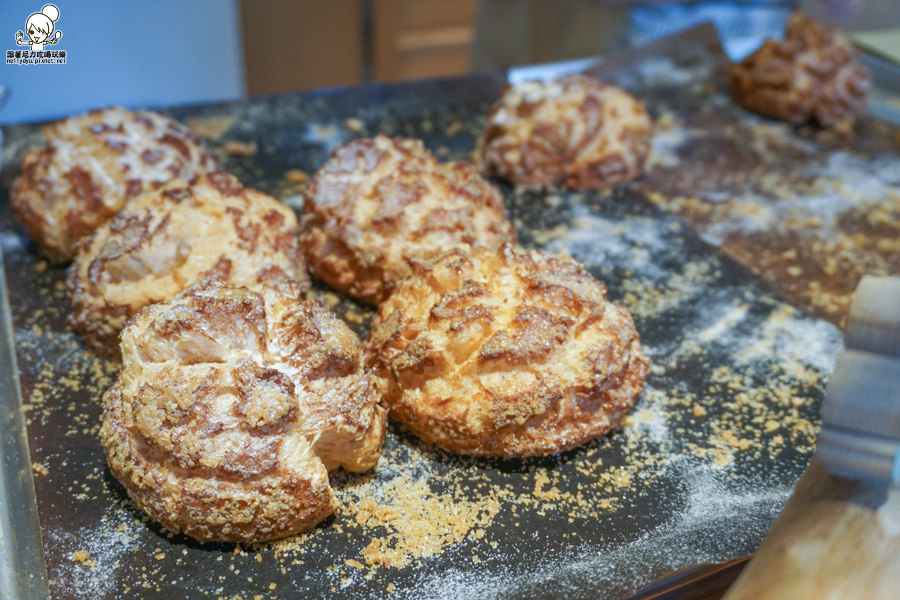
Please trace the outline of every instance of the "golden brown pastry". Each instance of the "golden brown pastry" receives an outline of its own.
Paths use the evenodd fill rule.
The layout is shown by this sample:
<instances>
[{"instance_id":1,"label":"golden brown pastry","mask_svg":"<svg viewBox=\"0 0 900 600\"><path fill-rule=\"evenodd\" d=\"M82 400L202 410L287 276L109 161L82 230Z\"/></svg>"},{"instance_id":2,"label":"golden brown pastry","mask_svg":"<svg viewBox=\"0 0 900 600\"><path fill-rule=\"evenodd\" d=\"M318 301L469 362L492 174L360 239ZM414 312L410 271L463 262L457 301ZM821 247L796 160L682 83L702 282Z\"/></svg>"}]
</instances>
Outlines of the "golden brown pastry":
<instances>
[{"instance_id":1,"label":"golden brown pastry","mask_svg":"<svg viewBox=\"0 0 900 600\"><path fill-rule=\"evenodd\" d=\"M534 251L527 253L506 245L500 251L458 250L429 262L415 263L413 275L397 284L389 298L378 307L367 344L367 363L373 367L390 414L422 438L448 450L472 455L514 457L545 455L571 448L614 429L634 404L641 389L648 364L629 313L606 299L606 287L573 261Z\"/></svg>"},{"instance_id":2,"label":"golden brown pastry","mask_svg":"<svg viewBox=\"0 0 900 600\"><path fill-rule=\"evenodd\" d=\"M202 541L253 542L283 537L313 527L337 507L328 480L328 470L341 467L358 473L374 467L380 454L385 418L371 375L365 370L357 336L323 304L304 301L301 288L292 282L260 286L257 291L214 284L190 289L171 300L146 307L129 322L122 335L123 368L115 384L105 393L101 437L111 471L140 509L167 528Z\"/></svg>"},{"instance_id":3,"label":"golden brown pastry","mask_svg":"<svg viewBox=\"0 0 900 600\"><path fill-rule=\"evenodd\" d=\"M152 190L175 178L190 180L202 174L220 170L218 165L201 140L182 124L150 111L131 112L120 108L106 108L63 120L45 127L43 132L47 142L43 148L28 150L23 159L21 172L12 189L11 202L16 216L32 239L48 253L63 260L72 258L79 240L116 214L128 199L148 190Z\"/></svg>"},{"instance_id":4,"label":"golden brown pastry","mask_svg":"<svg viewBox=\"0 0 900 600\"><path fill-rule=\"evenodd\" d=\"M870 79L868 71L849 41L836 30L810 18L800 12L794 12L789 18L783 42L769 39L755 52L739 63L732 65L730 82L733 94L738 103L750 111L793 123L816 122L822 126L849 132L854 120L865 112Z\"/></svg>"},{"instance_id":5,"label":"golden brown pastry","mask_svg":"<svg viewBox=\"0 0 900 600\"><path fill-rule=\"evenodd\" d=\"M507 180L519 187L597 189L632 180L639 176L649 151L653 132L652 122L643 104L625 91L585 75L574 74L550 81L530 81L508 86L490 111L485 129L475 152L484 172Z\"/></svg>"},{"instance_id":6,"label":"golden brown pastry","mask_svg":"<svg viewBox=\"0 0 900 600\"><path fill-rule=\"evenodd\" d=\"M112 219L93 232L82 244L69 270L68 282L72 308L70 323L95 349L114 355L118 353L118 334L127 319L147 304L171 298L200 280L218 280L234 285L254 286L265 281L295 279L308 288L308 280L297 240L297 218L287 206L260 192L242 187L235 177L221 172L201 177L193 185L177 181L133 199Z\"/></svg>"},{"instance_id":7,"label":"golden brown pastry","mask_svg":"<svg viewBox=\"0 0 900 600\"><path fill-rule=\"evenodd\" d=\"M387 296L393 283L410 273L407 259L431 257L463 244L483 246L494 249L516 238L514 229L506 217L501 196L497 188L482 178L470 164L460 162L440 164L419 140L378 136L373 139L359 139L335 150L330 159L316 174L305 198L301 242L313 273L334 287L369 303L377 303Z\"/></svg>"}]
</instances>

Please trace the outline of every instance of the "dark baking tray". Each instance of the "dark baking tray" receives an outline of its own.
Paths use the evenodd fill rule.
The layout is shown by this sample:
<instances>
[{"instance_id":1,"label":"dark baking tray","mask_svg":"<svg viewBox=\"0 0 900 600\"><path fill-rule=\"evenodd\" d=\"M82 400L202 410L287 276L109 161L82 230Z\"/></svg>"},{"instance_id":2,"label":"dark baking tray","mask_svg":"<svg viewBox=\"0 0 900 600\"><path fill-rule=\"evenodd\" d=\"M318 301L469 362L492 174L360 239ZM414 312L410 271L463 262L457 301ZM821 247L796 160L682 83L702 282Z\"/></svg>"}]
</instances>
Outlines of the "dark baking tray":
<instances>
[{"instance_id":1,"label":"dark baking tray","mask_svg":"<svg viewBox=\"0 0 900 600\"><path fill-rule=\"evenodd\" d=\"M368 476L332 475L343 509L315 530L284 543L242 547L231 544L199 544L142 518L110 475L96 435L101 411L99 399L117 366L94 356L67 327L63 268L43 261L6 208L0 215L0 232L18 365L49 592L53 598L275 597L512 598L624 598L677 570L703 563L722 563L751 553L759 544L811 457L826 376L842 343L838 329L795 308L737 262L700 239L685 223L653 204L639 185L625 185L604 193L520 193L503 187L507 207L525 246L571 253L608 284L610 297L630 308L653 364L637 408L622 429L573 451L535 460L476 460L456 457L427 446L392 425L378 469ZM245 184L264 190L298 208L300 179L284 177L290 168L313 174L336 145L374 132L420 137L441 159L467 158L489 107L505 83L504 73L490 73L450 79L291 94L169 111L174 117L225 129L210 141ZM648 101L649 110L658 118L661 104L685 118L708 107L700 98L722 101L722 51L706 29L610 63L609 76ZM36 125L7 127L0 193L5 203L24 148L39 142ZM317 285L315 295L328 301L363 336L370 310ZM394 560L393 565L367 564L367 546Z\"/></svg>"},{"instance_id":2,"label":"dark baking tray","mask_svg":"<svg viewBox=\"0 0 900 600\"><path fill-rule=\"evenodd\" d=\"M650 100L662 118L655 134L652 167L638 185L651 201L683 219L704 239L743 263L790 302L816 316L842 327L856 286L864 274L888 276L900 273L900 126L870 115L857 120L853 133L846 135L808 125L794 126L746 113L718 88L673 94L654 94ZM870 113L897 119L899 68L876 67L868 57L873 72ZM604 65L601 69L624 82L642 76L626 66ZM723 74L728 64L724 57L711 57L710 64ZM665 75L673 79L684 75L676 70Z\"/></svg>"}]
</instances>

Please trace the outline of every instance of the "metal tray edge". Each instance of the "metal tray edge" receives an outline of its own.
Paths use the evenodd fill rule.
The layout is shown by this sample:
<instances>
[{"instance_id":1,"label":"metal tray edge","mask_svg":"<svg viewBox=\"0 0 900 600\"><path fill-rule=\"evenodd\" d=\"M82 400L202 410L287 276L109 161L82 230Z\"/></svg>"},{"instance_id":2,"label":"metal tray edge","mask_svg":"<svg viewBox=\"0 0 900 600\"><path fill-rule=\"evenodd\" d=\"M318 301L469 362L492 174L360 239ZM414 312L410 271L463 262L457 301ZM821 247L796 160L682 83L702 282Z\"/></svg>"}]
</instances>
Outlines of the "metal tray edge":
<instances>
[{"instance_id":1,"label":"metal tray edge","mask_svg":"<svg viewBox=\"0 0 900 600\"><path fill-rule=\"evenodd\" d=\"M15 354L12 322L2 250L0 253L0 433L0 527L0 597L7 599L36 600L49 598L48 579L43 554L35 490L23 408L18 368Z\"/></svg>"}]
</instances>

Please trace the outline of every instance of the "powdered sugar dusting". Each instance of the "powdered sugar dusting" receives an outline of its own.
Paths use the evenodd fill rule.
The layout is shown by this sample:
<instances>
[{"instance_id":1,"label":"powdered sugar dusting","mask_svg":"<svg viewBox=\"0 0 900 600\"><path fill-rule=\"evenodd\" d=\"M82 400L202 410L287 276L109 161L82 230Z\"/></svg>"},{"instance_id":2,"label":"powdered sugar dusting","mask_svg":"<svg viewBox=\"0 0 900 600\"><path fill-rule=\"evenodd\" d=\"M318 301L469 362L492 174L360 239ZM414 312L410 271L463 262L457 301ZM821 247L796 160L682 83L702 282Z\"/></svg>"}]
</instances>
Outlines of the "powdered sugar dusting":
<instances>
[{"instance_id":1,"label":"powdered sugar dusting","mask_svg":"<svg viewBox=\"0 0 900 600\"><path fill-rule=\"evenodd\" d=\"M58 528L44 530L45 543L61 547L72 549L68 557L68 563L53 572L54 577L52 585L55 590L65 590L67 598L82 598L92 600L102 596L113 596L119 591L116 571L121 565L124 557L133 551L132 545L136 528L144 525L128 511L107 511L93 530L83 530L80 535Z\"/></svg>"},{"instance_id":2,"label":"powdered sugar dusting","mask_svg":"<svg viewBox=\"0 0 900 600\"><path fill-rule=\"evenodd\" d=\"M686 564L718 563L732 557L731 551L716 551L716 540L726 534L731 542L743 536L744 549L749 553L754 549L753 537L766 530L791 492L789 488L769 489L757 492L735 492L728 489L728 474L685 463L672 466L681 471L680 479L689 483L683 507L674 511L669 518L628 544L605 547L583 545L570 548L562 555L553 555L525 568L515 561L485 568L455 569L424 575L412 593L401 593L397 597L442 600L463 600L469 598L554 598L578 595L585 589L602 590L610 597L629 595L653 581L647 575L647 565L653 565L654 570L667 571L676 570ZM705 545L689 540L705 539Z\"/></svg>"},{"instance_id":3,"label":"powdered sugar dusting","mask_svg":"<svg viewBox=\"0 0 900 600\"><path fill-rule=\"evenodd\" d=\"M653 259L655 255L666 250L665 236L661 234L659 222L651 218L636 218L624 223L620 220L593 213L588 206L577 204L571 210L571 225L564 229L564 236L551 240L543 247L550 252L567 254L585 264L593 265L616 264L628 269L641 273L642 278L654 280L664 277L668 274L659 269Z\"/></svg>"}]
</instances>

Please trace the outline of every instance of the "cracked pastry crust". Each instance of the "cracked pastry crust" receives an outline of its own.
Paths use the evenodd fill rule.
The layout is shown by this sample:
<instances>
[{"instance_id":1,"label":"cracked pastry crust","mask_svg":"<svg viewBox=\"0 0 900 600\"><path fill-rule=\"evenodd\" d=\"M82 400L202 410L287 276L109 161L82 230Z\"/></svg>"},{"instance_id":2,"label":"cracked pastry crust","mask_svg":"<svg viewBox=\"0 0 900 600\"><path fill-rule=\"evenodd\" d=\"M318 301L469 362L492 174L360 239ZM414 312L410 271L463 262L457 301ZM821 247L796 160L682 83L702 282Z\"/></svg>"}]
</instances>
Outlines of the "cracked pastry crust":
<instances>
[{"instance_id":1,"label":"cracked pastry crust","mask_svg":"<svg viewBox=\"0 0 900 600\"><path fill-rule=\"evenodd\" d=\"M496 187L482 178L470 164L462 162L439 163L419 140L378 136L372 139L360 139L334 150L328 162L315 174L305 199L301 238L307 261L314 274L332 286L364 301L376 304L386 297L392 285L410 272L408 259L426 259L461 245L482 246L493 249L515 240L515 231L505 215L502 196Z\"/></svg>"},{"instance_id":2,"label":"cracked pastry crust","mask_svg":"<svg viewBox=\"0 0 900 600\"><path fill-rule=\"evenodd\" d=\"M154 189L173 179L191 180L200 175L221 169L202 141L185 126L171 119L150 111L133 112L114 107L93 111L48 125L43 131L47 144L42 148L29 150L23 158L21 172L12 189L11 202L16 216L32 239L51 256L66 260L73 258L79 240L115 215L129 199L145 191Z\"/></svg>"},{"instance_id":3,"label":"cracked pastry crust","mask_svg":"<svg viewBox=\"0 0 900 600\"><path fill-rule=\"evenodd\" d=\"M485 130L478 142L476 153L483 172L508 180L518 187L592 189L600 189L635 179L640 175L649 151L653 132L653 124L643 104L625 91L586 75L572 74L555 80L524 82L508 86L490 111Z\"/></svg>"},{"instance_id":4,"label":"cracked pastry crust","mask_svg":"<svg viewBox=\"0 0 900 600\"><path fill-rule=\"evenodd\" d=\"M500 251L458 250L434 260L414 264L414 275L398 283L390 297L378 307L367 344L367 363L375 370L377 381L392 416L410 428L418 436L442 448L471 455L511 457L540 456L565 450L597 437L616 427L635 403L643 383L649 361L645 358L631 317L624 308L606 300L606 288L575 262L534 251L526 253L506 244Z\"/></svg>"},{"instance_id":5,"label":"cracked pastry crust","mask_svg":"<svg viewBox=\"0 0 900 600\"><path fill-rule=\"evenodd\" d=\"M190 289L171 300L149 306L132 318L122 333L123 368L115 384L106 392L100 435L111 471L140 509L171 531L184 533L200 541L255 542L281 538L312 527L335 510L336 502L329 484L328 471L339 467L356 472L368 471L378 462L386 418L370 374L364 369L360 345L354 333L320 302L304 301L301 288L291 281L251 290L214 284Z\"/></svg>"},{"instance_id":6,"label":"cracked pastry crust","mask_svg":"<svg viewBox=\"0 0 900 600\"><path fill-rule=\"evenodd\" d=\"M252 287L266 281L293 279L306 288L309 283L297 238L297 220L292 210L282 203L260 192L243 187L233 176L221 172L202 177L193 184L177 181L133 199L112 219L94 231L81 245L68 273L68 284L71 300L70 324L95 348L110 355L118 354L118 334L127 319L146 305L170 298L197 282L211 280Z\"/></svg>"},{"instance_id":7,"label":"cracked pastry crust","mask_svg":"<svg viewBox=\"0 0 900 600\"><path fill-rule=\"evenodd\" d=\"M769 39L755 52L739 63L732 65L730 73L730 84L735 100L745 108L762 115L798 124L813 121L824 127L849 132L855 119L865 113L870 77L867 68L862 64L858 52L845 37L836 30L810 18L800 12L794 12L789 18L784 38L781 42Z\"/></svg>"}]
</instances>

